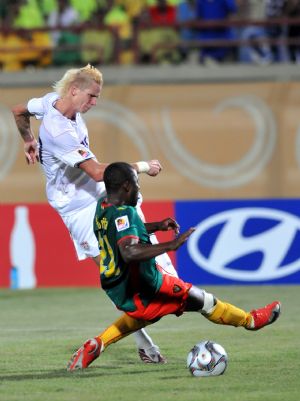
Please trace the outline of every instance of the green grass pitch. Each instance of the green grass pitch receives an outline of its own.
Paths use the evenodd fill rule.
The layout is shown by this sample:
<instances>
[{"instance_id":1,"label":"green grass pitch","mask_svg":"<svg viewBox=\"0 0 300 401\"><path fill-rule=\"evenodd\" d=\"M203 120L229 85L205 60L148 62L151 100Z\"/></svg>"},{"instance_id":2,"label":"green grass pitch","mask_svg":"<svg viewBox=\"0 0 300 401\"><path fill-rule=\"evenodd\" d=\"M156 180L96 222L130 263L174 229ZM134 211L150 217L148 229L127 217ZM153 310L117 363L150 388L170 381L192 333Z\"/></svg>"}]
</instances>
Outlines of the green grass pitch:
<instances>
[{"instance_id":1,"label":"green grass pitch","mask_svg":"<svg viewBox=\"0 0 300 401\"><path fill-rule=\"evenodd\" d=\"M209 401L298 401L300 397L300 334L299 311L300 291L298 286L233 286L223 287L206 287L220 298L248 310L279 299L283 305L281 317L275 324L257 332L250 332L243 329L216 325L208 321L198 313L188 313L181 317L167 316L147 330L168 360L166 365L145 365L138 359L133 338L129 337L111 346L86 371L70 373L66 371L66 364L73 352L88 338L96 335L119 316L103 291L95 288L41 289L30 291L20 291L0 290L0 401L73 401L77 400L96 401L133 401L137 400L154 401ZM186 355L194 344L205 339L213 340L223 345L229 356L229 364L224 376L206 378L193 378L186 368Z\"/></svg>"}]
</instances>

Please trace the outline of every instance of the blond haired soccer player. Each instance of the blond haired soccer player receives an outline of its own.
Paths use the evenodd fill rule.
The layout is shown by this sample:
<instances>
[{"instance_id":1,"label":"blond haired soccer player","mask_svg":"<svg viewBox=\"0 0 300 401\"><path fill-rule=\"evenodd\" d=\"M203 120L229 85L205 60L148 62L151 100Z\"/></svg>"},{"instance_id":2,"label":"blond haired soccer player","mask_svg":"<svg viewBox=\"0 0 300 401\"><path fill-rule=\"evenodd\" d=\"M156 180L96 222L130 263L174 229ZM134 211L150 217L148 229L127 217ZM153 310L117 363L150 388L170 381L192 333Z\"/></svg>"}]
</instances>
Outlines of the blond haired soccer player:
<instances>
[{"instance_id":1,"label":"blond haired soccer player","mask_svg":"<svg viewBox=\"0 0 300 401\"><path fill-rule=\"evenodd\" d=\"M54 92L48 93L43 97L30 99L28 103L14 106L12 110L19 131L24 141L24 149L27 162L33 164L39 161L43 168L46 178L46 191L49 204L59 213L70 233L79 259L92 258L99 267L100 262L98 245L92 229L92 224L96 208L97 199L105 194L105 187L103 181L103 174L107 164L98 162L95 156L89 147L88 131L82 116L94 106L100 96L103 84L102 72L90 65L83 68L69 69L59 81L54 84ZM144 363L164 363L165 359L160 353L159 349L145 331L141 329L135 336L139 355ZM137 173L144 173L154 177L161 171L161 164L156 160L133 162L133 167ZM30 120L31 116L41 120L38 143L32 130ZM168 257L164 255L160 262L170 272L177 275Z\"/></svg>"},{"instance_id":2,"label":"blond haired soccer player","mask_svg":"<svg viewBox=\"0 0 300 401\"><path fill-rule=\"evenodd\" d=\"M144 224L136 211L139 189L138 177L135 170L127 163L118 162L108 166L103 174L108 197L99 199L94 222L94 232L98 239L101 256L100 272L102 285L107 294L119 309L123 311L124 315L97 337L87 340L72 357L67 368L70 371L87 368L110 344L119 340L131 333L155 322L167 314L174 314L179 316L184 312L192 311L199 312L209 320L218 324L242 327L248 330L258 330L267 325L274 323L279 316L281 307L280 302L276 301L262 308L247 312L235 306L217 299L214 295L196 287L174 276L163 274L155 257L165 252L176 250L185 243L194 230L190 229L173 240L166 243L152 244L149 238L149 233L161 230L172 229L178 234L178 224L172 219L168 218L160 222Z\"/></svg>"}]
</instances>

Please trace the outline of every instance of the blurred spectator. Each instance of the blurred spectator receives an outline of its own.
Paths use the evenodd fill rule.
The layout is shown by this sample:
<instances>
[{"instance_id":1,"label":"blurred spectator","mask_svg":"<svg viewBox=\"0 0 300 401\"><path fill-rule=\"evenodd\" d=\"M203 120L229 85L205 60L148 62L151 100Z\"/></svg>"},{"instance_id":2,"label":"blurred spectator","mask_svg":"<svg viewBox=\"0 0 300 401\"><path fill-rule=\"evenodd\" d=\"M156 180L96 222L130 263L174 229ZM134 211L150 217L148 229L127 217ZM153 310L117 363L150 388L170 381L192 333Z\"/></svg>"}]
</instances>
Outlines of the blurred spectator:
<instances>
[{"instance_id":1,"label":"blurred spectator","mask_svg":"<svg viewBox=\"0 0 300 401\"><path fill-rule=\"evenodd\" d=\"M49 14L48 19L48 25L50 28L54 28L58 26L61 27L68 27L78 25L80 21L79 15L77 11L72 7L69 0L57 0L57 5L53 11ZM57 45L63 32L59 31L52 31L51 34L52 39L55 46Z\"/></svg>"},{"instance_id":2,"label":"blurred spectator","mask_svg":"<svg viewBox=\"0 0 300 401\"><path fill-rule=\"evenodd\" d=\"M65 65L78 64L81 62L80 53L80 34L73 31L61 30L56 30L51 32L54 49L53 54L53 61L54 65ZM62 28L73 27L79 24L80 20L78 12L71 5L69 0L57 0L57 7L49 14L48 21L48 26L51 28L60 27Z\"/></svg>"},{"instance_id":3,"label":"blurred spectator","mask_svg":"<svg viewBox=\"0 0 300 401\"><path fill-rule=\"evenodd\" d=\"M208 21L212 20L219 21L225 21L229 19L231 15L235 14L237 11L237 6L235 0L196 0L196 16L199 21ZM198 38L205 41L216 40L231 40L235 38L234 30L228 26L228 27L198 29ZM200 56L200 61L204 62L212 60L219 62L223 62L230 57L233 58L233 49L226 47L206 47L202 49Z\"/></svg>"},{"instance_id":4,"label":"blurred spectator","mask_svg":"<svg viewBox=\"0 0 300 401\"><path fill-rule=\"evenodd\" d=\"M172 5L176 7L180 4L181 0L167 0L167 3L170 5Z\"/></svg>"},{"instance_id":5,"label":"blurred spectator","mask_svg":"<svg viewBox=\"0 0 300 401\"><path fill-rule=\"evenodd\" d=\"M2 46L8 50L0 55L0 62L4 70L15 71L20 69L28 65L43 67L51 63L51 40L48 33L38 30L31 32L30 29L44 28L46 25L36 0L21 0L10 2L9 14L7 16L7 21L8 25L14 28L23 30L21 34L14 33L2 34L1 40Z\"/></svg>"},{"instance_id":6,"label":"blurred spectator","mask_svg":"<svg viewBox=\"0 0 300 401\"><path fill-rule=\"evenodd\" d=\"M182 0L177 7L176 14L176 21L180 24L196 22L196 10L195 8L196 0ZM195 28L189 27L184 27L179 30L180 35L180 39L185 42L192 42L197 40L197 32ZM181 56L184 61L190 53L194 50L190 47L181 47Z\"/></svg>"},{"instance_id":7,"label":"blurred spectator","mask_svg":"<svg viewBox=\"0 0 300 401\"><path fill-rule=\"evenodd\" d=\"M290 18L299 18L300 16L300 0L287 0L286 4L285 5L285 15ZM298 63L300 63L300 44L292 44L290 45L289 46L289 53L292 61ZM289 25L287 31L288 40L289 39L296 39L300 40L300 25L298 24L296 25Z\"/></svg>"},{"instance_id":8,"label":"blurred spectator","mask_svg":"<svg viewBox=\"0 0 300 401\"><path fill-rule=\"evenodd\" d=\"M196 19L196 10L195 8L196 0L182 0L179 4L176 11L176 20L179 24L183 23L194 22ZM181 39L186 40L191 40L195 39L195 35L196 33L194 28L186 27L188 28L181 28L180 33Z\"/></svg>"},{"instance_id":9,"label":"blurred spectator","mask_svg":"<svg viewBox=\"0 0 300 401\"><path fill-rule=\"evenodd\" d=\"M37 1L38 0L20 0L16 2L16 6L15 11L16 11L13 22L13 26L16 28L31 29L36 28L40 28L45 27L45 22Z\"/></svg>"},{"instance_id":10,"label":"blurred spectator","mask_svg":"<svg viewBox=\"0 0 300 401\"><path fill-rule=\"evenodd\" d=\"M181 0L167 0L167 4L172 6L176 6L177 7ZM157 5L158 1L159 0L146 0L146 4L150 7L150 6L154 6Z\"/></svg>"},{"instance_id":11,"label":"blurred spectator","mask_svg":"<svg viewBox=\"0 0 300 401\"><path fill-rule=\"evenodd\" d=\"M4 24L8 15L9 5L9 0L1 0L0 3L0 27L4 26ZM11 4L10 5L11 7Z\"/></svg>"},{"instance_id":12,"label":"blurred spectator","mask_svg":"<svg viewBox=\"0 0 300 401\"><path fill-rule=\"evenodd\" d=\"M176 20L176 7L168 4L166 0L157 0L156 4L148 7L148 14L146 19L145 17L146 25L145 29L139 29L138 34L138 46L140 53L139 62L149 62L153 61L161 63L177 63L181 61L180 51L178 50L179 34L175 28Z\"/></svg>"},{"instance_id":13,"label":"blurred spectator","mask_svg":"<svg viewBox=\"0 0 300 401\"><path fill-rule=\"evenodd\" d=\"M275 18L279 18L284 16L284 11L286 4L286 0L265 0L265 18L270 20ZM290 59L289 52L287 46L283 44L282 40L281 43L277 45L273 45L271 46L273 61L278 62L288 62ZM266 31L270 39L274 39L278 40L287 38L287 26L280 24L272 25L266 27Z\"/></svg>"},{"instance_id":14,"label":"blurred spectator","mask_svg":"<svg viewBox=\"0 0 300 401\"><path fill-rule=\"evenodd\" d=\"M81 22L89 21L93 14L97 9L97 7L103 3L104 1L106 4L106 0L70 0L71 4L78 13L80 17Z\"/></svg>"},{"instance_id":15,"label":"blurred spectator","mask_svg":"<svg viewBox=\"0 0 300 401\"><path fill-rule=\"evenodd\" d=\"M157 3L154 5L149 7L149 9L150 19L152 24L162 25L167 25L171 26L175 24L176 20L176 7L168 4L167 0L157 0Z\"/></svg>"},{"instance_id":16,"label":"blurred spectator","mask_svg":"<svg viewBox=\"0 0 300 401\"><path fill-rule=\"evenodd\" d=\"M132 24L135 25L142 19L143 19L145 13L147 9L147 0L116 0L117 4L123 6L130 19Z\"/></svg>"},{"instance_id":17,"label":"blurred spectator","mask_svg":"<svg viewBox=\"0 0 300 401\"><path fill-rule=\"evenodd\" d=\"M43 15L45 20L47 20L48 17L51 12L57 9L58 5L58 0L38 0L40 9Z\"/></svg>"},{"instance_id":18,"label":"blurred spectator","mask_svg":"<svg viewBox=\"0 0 300 401\"><path fill-rule=\"evenodd\" d=\"M121 64L128 64L133 63L134 59L133 44L133 30L130 18L125 9L123 5L115 4L112 1L112 5L107 13L104 18L104 25L113 28L117 29L119 37L120 52L120 56L119 60Z\"/></svg>"},{"instance_id":19,"label":"blurred spectator","mask_svg":"<svg viewBox=\"0 0 300 401\"><path fill-rule=\"evenodd\" d=\"M237 35L242 41L251 40L257 40L257 44L242 46L240 46L238 51L239 57L239 61L243 63L251 63L263 65L268 65L273 61L271 49L268 43L266 30L264 26L251 25L251 20L264 20L264 4L262 0L237 0L238 8L237 18L244 20L250 19L250 24L237 29Z\"/></svg>"},{"instance_id":20,"label":"blurred spectator","mask_svg":"<svg viewBox=\"0 0 300 401\"><path fill-rule=\"evenodd\" d=\"M81 59L83 64L89 63L94 65L99 64L106 64L114 61L116 41L116 36L110 29L104 26L104 19L109 9L110 5L106 2L99 6L93 15L89 22L89 27L83 30L81 36Z\"/></svg>"}]
</instances>

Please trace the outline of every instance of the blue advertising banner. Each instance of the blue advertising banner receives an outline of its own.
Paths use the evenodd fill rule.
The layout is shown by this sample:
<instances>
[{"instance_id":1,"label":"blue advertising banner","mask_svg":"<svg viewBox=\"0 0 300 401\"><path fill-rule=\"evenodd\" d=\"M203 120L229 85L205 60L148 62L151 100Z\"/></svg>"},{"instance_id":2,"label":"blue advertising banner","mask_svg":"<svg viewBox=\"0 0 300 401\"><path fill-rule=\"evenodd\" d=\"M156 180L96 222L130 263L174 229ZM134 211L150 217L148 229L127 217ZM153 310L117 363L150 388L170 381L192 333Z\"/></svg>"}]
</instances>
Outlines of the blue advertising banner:
<instances>
[{"instance_id":1,"label":"blue advertising banner","mask_svg":"<svg viewBox=\"0 0 300 401\"><path fill-rule=\"evenodd\" d=\"M177 252L177 267L180 277L187 281L197 285L234 284L300 284L300 199L271 199L269 200L180 201L175 202L175 214L183 232L190 227L195 227L196 230L189 239L186 246L181 247Z\"/></svg>"}]
</instances>

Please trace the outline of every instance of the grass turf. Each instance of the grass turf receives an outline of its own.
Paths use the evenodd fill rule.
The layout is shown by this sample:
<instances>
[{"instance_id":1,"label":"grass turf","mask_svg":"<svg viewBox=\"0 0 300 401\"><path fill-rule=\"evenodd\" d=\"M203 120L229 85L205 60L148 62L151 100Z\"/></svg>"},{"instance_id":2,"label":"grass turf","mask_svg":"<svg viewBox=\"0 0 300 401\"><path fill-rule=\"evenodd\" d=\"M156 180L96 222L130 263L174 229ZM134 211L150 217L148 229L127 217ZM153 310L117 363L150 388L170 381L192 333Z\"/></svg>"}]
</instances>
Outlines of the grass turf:
<instances>
[{"instance_id":1,"label":"grass turf","mask_svg":"<svg viewBox=\"0 0 300 401\"><path fill-rule=\"evenodd\" d=\"M300 392L299 375L300 324L298 312L299 298L299 286L236 287L207 287L219 298L246 309L262 306L276 299L282 300L283 308L282 316L274 325L257 332L250 332L240 328L226 327L213 324L197 313L190 313L178 318L170 315L147 329L168 360L167 365L145 365L138 359L133 338L129 337L111 346L86 371L70 373L65 370L67 362L74 351L88 338L96 335L119 316L103 291L94 288L42 289L31 291L0 290L0 401L73 401L78 400L131 401L137 399L149 401L186 401L191 400L212 401L283 401L298 401ZM185 367L187 353L194 344L204 339L211 339L223 345L229 356L229 367L223 376L208 378L193 378Z\"/></svg>"}]
</instances>

